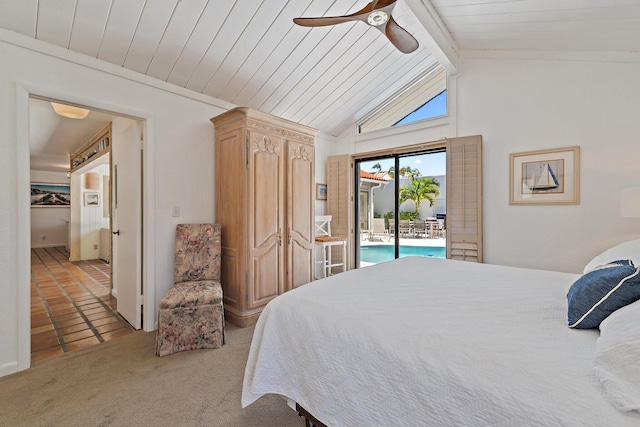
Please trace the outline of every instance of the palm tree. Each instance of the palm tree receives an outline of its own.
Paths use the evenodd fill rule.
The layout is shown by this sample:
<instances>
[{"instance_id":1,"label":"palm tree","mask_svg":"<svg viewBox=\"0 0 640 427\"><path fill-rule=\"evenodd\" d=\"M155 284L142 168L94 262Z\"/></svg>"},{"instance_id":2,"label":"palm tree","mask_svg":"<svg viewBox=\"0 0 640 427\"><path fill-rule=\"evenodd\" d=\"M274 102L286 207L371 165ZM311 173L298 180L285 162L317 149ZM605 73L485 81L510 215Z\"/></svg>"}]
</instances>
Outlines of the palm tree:
<instances>
[{"instance_id":1,"label":"palm tree","mask_svg":"<svg viewBox=\"0 0 640 427\"><path fill-rule=\"evenodd\" d=\"M380 163L378 163L374 164L371 168L373 169L377 169L377 170L379 173L382 169L382 167Z\"/></svg>"},{"instance_id":2,"label":"palm tree","mask_svg":"<svg viewBox=\"0 0 640 427\"><path fill-rule=\"evenodd\" d=\"M420 171L416 168L417 169L412 169L411 167L407 166L402 166L399 171L399 175L402 177L407 177L411 178L416 177L416 178L421 176L421 175ZM389 169L388 173L391 178L395 178L395 167L393 166Z\"/></svg>"},{"instance_id":3,"label":"palm tree","mask_svg":"<svg viewBox=\"0 0 640 427\"><path fill-rule=\"evenodd\" d=\"M410 177L411 181L411 185L405 185L400 188L400 195L399 202L401 204L408 200L413 200L415 203L415 213L417 215L421 205L425 200L429 202L429 206L433 206L437 197L440 193L438 181L432 178L415 176L411 173Z\"/></svg>"}]
</instances>

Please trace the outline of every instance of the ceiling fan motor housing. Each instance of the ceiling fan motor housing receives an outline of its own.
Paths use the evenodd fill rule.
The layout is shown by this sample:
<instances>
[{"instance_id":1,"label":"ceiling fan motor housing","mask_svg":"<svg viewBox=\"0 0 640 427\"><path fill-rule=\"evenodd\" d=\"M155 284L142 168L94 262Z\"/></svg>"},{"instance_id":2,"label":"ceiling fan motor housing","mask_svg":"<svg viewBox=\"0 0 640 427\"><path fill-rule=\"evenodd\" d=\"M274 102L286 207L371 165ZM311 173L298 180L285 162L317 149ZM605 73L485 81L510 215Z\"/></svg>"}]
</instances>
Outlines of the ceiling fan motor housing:
<instances>
[{"instance_id":1,"label":"ceiling fan motor housing","mask_svg":"<svg viewBox=\"0 0 640 427\"><path fill-rule=\"evenodd\" d=\"M367 22L372 26L379 26L384 24L388 21L389 17L388 14L381 10L377 10L370 13L367 18Z\"/></svg>"}]
</instances>

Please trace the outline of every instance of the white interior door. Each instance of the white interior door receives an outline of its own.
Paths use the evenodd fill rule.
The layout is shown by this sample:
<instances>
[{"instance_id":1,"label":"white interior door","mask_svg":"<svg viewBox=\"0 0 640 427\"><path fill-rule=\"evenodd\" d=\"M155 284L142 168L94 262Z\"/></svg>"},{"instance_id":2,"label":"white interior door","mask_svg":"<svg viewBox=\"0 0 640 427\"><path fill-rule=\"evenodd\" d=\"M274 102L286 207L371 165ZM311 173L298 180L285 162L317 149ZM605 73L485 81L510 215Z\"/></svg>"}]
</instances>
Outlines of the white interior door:
<instances>
[{"instance_id":1,"label":"white interior door","mask_svg":"<svg viewBox=\"0 0 640 427\"><path fill-rule=\"evenodd\" d=\"M140 329L142 325L141 311L142 305L141 246L142 227L141 212L141 178L142 174L141 155L142 144L141 137L141 129L142 123L123 118L118 118L113 122L112 133L112 218L113 244L112 275L114 295L117 299L117 310L135 329Z\"/></svg>"}]
</instances>

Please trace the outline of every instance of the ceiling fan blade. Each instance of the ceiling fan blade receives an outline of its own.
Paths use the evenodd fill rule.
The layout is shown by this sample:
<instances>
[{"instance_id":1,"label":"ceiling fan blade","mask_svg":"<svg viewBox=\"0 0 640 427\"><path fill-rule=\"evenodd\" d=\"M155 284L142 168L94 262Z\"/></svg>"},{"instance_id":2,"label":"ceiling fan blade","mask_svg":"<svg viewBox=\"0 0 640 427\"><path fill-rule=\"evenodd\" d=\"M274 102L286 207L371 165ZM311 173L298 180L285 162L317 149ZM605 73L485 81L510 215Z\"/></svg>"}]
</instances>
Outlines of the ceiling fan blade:
<instances>
[{"instance_id":1,"label":"ceiling fan blade","mask_svg":"<svg viewBox=\"0 0 640 427\"><path fill-rule=\"evenodd\" d=\"M340 16L336 17L328 17L306 18L293 18L294 23L301 26L310 27L328 26L337 24L357 20L349 16Z\"/></svg>"},{"instance_id":2,"label":"ceiling fan blade","mask_svg":"<svg viewBox=\"0 0 640 427\"><path fill-rule=\"evenodd\" d=\"M398 0L373 0L364 7L358 11L354 13L346 16L357 16L361 15L368 14L375 10L387 8L396 2ZM360 20L366 20L366 16L365 18Z\"/></svg>"},{"instance_id":3,"label":"ceiling fan blade","mask_svg":"<svg viewBox=\"0 0 640 427\"><path fill-rule=\"evenodd\" d=\"M418 41L407 31L399 25L397 23L391 16L385 28L385 34L390 41L397 49L406 54L415 51L419 45Z\"/></svg>"}]
</instances>

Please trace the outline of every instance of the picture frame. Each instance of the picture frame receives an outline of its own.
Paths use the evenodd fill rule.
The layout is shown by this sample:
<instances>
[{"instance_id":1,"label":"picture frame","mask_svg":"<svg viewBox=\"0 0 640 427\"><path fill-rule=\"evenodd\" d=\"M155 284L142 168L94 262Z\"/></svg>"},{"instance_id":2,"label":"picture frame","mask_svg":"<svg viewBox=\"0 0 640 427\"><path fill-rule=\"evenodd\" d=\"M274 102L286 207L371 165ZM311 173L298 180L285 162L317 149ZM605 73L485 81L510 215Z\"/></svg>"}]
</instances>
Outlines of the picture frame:
<instances>
[{"instance_id":1,"label":"picture frame","mask_svg":"<svg viewBox=\"0 0 640 427\"><path fill-rule=\"evenodd\" d=\"M100 193L96 192L85 192L84 195L84 206L89 207L99 207L100 205Z\"/></svg>"},{"instance_id":2,"label":"picture frame","mask_svg":"<svg viewBox=\"0 0 640 427\"><path fill-rule=\"evenodd\" d=\"M579 204L579 162L580 146L515 153L510 154L510 204Z\"/></svg>"},{"instance_id":3,"label":"picture frame","mask_svg":"<svg viewBox=\"0 0 640 427\"><path fill-rule=\"evenodd\" d=\"M30 182L30 207L70 207L71 201L70 190L70 184L62 183Z\"/></svg>"},{"instance_id":4,"label":"picture frame","mask_svg":"<svg viewBox=\"0 0 640 427\"><path fill-rule=\"evenodd\" d=\"M325 184L316 184L316 199L319 200L327 200L327 185Z\"/></svg>"}]
</instances>

